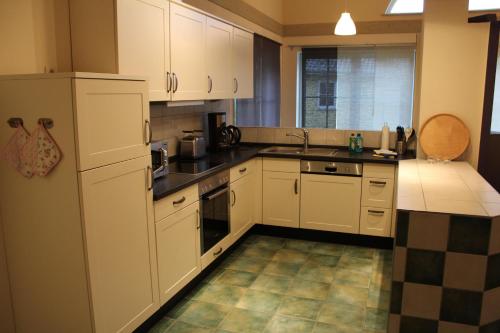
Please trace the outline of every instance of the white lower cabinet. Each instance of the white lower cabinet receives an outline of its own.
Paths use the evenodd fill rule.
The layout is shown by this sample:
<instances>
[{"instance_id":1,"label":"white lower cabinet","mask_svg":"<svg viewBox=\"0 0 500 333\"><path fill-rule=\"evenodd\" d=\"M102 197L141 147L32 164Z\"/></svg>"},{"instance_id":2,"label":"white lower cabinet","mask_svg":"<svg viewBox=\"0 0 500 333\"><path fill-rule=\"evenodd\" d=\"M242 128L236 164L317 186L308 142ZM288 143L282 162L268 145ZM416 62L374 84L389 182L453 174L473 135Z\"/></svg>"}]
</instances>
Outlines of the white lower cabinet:
<instances>
[{"instance_id":1,"label":"white lower cabinet","mask_svg":"<svg viewBox=\"0 0 500 333\"><path fill-rule=\"evenodd\" d=\"M360 204L361 194L361 177L336 176L307 174L302 174L301 183L300 228L311 229L350 233L359 233Z\"/></svg>"},{"instance_id":2,"label":"white lower cabinet","mask_svg":"<svg viewBox=\"0 0 500 333\"><path fill-rule=\"evenodd\" d=\"M360 228L360 233L365 235L380 236L389 236L391 224L391 220L392 210L374 207L362 207L361 211Z\"/></svg>"},{"instance_id":3,"label":"white lower cabinet","mask_svg":"<svg viewBox=\"0 0 500 333\"><path fill-rule=\"evenodd\" d=\"M170 215L157 223L156 224L156 240L159 282L160 296L160 303L163 304L167 301L186 285L201 271L200 250L199 211L199 203L198 201Z\"/></svg>"},{"instance_id":4,"label":"white lower cabinet","mask_svg":"<svg viewBox=\"0 0 500 333\"><path fill-rule=\"evenodd\" d=\"M230 189L231 197L230 195L231 205L230 209L231 231L231 236L234 242L238 240L241 236L253 226L254 222L255 193L254 192L254 174L245 176L230 184Z\"/></svg>"},{"instance_id":5,"label":"white lower cabinet","mask_svg":"<svg viewBox=\"0 0 500 333\"><path fill-rule=\"evenodd\" d=\"M299 223L300 173L289 172L263 171L263 224L277 226L299 228Z\"/></svg>"}]
</instances>

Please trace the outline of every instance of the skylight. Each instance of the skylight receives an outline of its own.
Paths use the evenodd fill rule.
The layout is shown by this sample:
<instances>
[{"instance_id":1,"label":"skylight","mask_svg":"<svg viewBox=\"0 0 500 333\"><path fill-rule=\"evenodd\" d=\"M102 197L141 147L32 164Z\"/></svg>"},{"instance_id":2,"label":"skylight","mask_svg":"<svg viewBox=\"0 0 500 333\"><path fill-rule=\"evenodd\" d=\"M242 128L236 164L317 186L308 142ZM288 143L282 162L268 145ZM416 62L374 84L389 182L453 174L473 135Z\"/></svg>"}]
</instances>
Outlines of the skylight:
<instances>
[{"instance_id":1,"label":"skylight","mask_svg":"<svg viewBox=\"0 0 500 333\"><path fill-rule=\"evenodd\" d=\"M500 9L500 0L469 0L469 11L476 11L491 10L495 10Z\"/></svg>"},{"instance_id":2,"label":"skylight","mask_svg":"<svg viewBox=\"0 0 500 333\"><path fill-rule=\"evenodd\" d=\"M418 14L423 13L424 5L424 0L392 0L387 9L386 14ZM480 2L482 0L475 0ZM498 2L497 0L493 2Z\"/></svg>"}]
</instances>

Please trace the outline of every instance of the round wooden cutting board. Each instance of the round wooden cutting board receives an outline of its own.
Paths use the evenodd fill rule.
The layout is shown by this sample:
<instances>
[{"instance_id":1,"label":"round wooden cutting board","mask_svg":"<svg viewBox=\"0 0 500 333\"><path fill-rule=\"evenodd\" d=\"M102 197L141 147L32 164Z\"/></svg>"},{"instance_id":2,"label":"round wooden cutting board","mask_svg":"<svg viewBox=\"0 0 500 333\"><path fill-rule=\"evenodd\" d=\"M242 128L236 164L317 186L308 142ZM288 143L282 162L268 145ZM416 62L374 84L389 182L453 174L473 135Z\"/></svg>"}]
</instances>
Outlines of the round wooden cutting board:
<instances>
[{"instance_id":1,"label":"round wooden cutting board","mask_svg":"<svg viewBox=\"0 0 500 333\"><path fill-rule=\"evenodd\" d=\"M462 120L455 116L450 114L438 114L428 119L422 127L420 131L420 144L424 153L430 158L444 160L454 160L463 154L469 145L470 139L470 134L469 130Z\"/></svg>"}]
</instances>

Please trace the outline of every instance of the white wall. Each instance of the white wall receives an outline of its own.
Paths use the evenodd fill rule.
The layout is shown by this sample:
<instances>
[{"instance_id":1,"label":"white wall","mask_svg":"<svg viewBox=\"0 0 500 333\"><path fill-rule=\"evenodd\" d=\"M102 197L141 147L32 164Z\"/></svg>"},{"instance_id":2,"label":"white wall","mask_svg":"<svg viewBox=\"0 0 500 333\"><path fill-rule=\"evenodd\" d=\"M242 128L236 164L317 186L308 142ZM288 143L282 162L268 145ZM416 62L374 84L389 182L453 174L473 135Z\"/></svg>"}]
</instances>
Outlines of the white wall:
<instances>
[{"instance_id":1,"label":"white wall","mask_svg":"<svg viewBox=\"0 0 500 333\"><path fill-rule=\"evenodd\" d=\"M467 24L468 15L467 10L467 0L432 0L426 2L423 24L421 80L420 95L420 126L433 115L441 113L448 113L456 115L465 122L471 133L471 143L469 148L462 158L477 168L481 126L489 31L489 24ZM420 152L418 157L426 157Z\"/></svg>"}]
</instances>

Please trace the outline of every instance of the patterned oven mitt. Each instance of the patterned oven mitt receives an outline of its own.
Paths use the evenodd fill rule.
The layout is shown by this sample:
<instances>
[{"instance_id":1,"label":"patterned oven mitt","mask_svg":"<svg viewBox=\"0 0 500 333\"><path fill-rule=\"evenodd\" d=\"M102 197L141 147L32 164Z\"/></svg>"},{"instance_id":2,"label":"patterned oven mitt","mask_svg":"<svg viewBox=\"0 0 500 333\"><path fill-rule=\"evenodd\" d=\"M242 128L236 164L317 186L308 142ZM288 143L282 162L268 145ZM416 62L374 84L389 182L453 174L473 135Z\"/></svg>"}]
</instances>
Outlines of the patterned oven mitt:
<instances>
[{"instance_id":1,"label":"patterned oven mitt","mask_svg":"<svg viewBox=\"0 0 500 333\"><path fill-rule=\"evenodd\" d=\"M19 125L16 129L10 140L0 153L2 159L6 161L15 169L25 177L30 179L33 175L32 162L31 154L26 154L25 148L30 141L30 135L22 125Z\"/></svg>"},{"instance_id":2,"label":"patterned oven mitt","mask_svg":"<svg viewBox=\"0 0 500 333\"><path fill-rule=\"evenodd\" d=\"M49 174L60 161L62 157L62 153L56 143L47 130L42 124L39 124L36 130L32 133L30 143L25 146L29 149L32 157L33 165L33 173L39 176L43 177Z\"/></svg>"}]
</instances>

